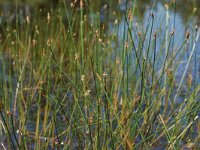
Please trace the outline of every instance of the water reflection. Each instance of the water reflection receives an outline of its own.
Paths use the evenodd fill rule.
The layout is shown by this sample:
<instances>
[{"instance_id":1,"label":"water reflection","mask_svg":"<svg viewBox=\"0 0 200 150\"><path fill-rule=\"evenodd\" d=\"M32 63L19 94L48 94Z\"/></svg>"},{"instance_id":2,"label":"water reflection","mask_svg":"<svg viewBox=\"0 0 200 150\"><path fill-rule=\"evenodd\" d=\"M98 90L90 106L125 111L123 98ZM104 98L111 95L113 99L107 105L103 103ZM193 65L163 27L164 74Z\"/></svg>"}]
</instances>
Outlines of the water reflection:
<instances>
[{"instance_id":1,"label":"water reflection","mask_svg":"<svg viewBox=\"0 0 200 150\"><path fill-rule=\"evenodd\" d=\"M88 24L94 24L98 13L100 18L100 22L107 32L114 32L113 28L115 20L117 19L119 24L118 29L117 28L119 43L122 41L124 28L124 15L121 10L135 8L134 15L133 24L136 25L139 21L139 24L143 24L144 26L135 27L135 31L141 31L147 27L149 15L152 11L156 1L148 0L129 1L123 0L116 1L112 0L108 1L103 0L99 1L88 0L84 5L84 14L89 17L87 18ZM168 1L169 11L169 23L168 30L169 34L175 27L174 49L179 47L183 41L185 32L188 31L193 32L195 25L200 25L200 13L198 9L200 6L200 0L194 0L190 1L186 0L176 0L176 4L175 1ZM63 5L63 1L54 0L46 1L39 1L35 0L30 3L23 1L19 2L18 10L16 11L15 3L0 2L0 13L1 11L0 21L1 27L4 28L4 23L15 23L16 16L16 12L20 13L19 14L19 22L24 23L27 16L32 16L40 10L43 10L45 14L50 9L54 9L59 8ZM154 13L155 19L153 31L157 30L160 35L160 37L157 45L157 49L160 49L162 47L165 36L162 35L166 29L166 6L165 8L166 0L157 1ZM73 9L79 11L79 1L65 0L66 7L69 12ZM185 55L183 61L181 61L181 67L177 68L177 72L181 73L184 67L185 63L189 55L189 50ZM79 29L80 13L77 13L77 22L76 26L74 30L77 31L77 35ZM65 16L66 18L66 14L63 14L63 21L67 27ZM196 58L198 58L200 52L198 49ZM137 33L134 33L136 37L137 39ZM197 63L197 68L199 65Z\"/></svg>"},{"instance_id":2,"label":"water reflection","mask_svg":"<svg viewBox=\"0 0 200 150\"><path fill-rule=\"evenodd\" d=\"M113 13L118 15L115 16L120 16L122 9L126 9L126 5L130 8L135 8L135 10L134 14L136 14L139 18L143 18L148 11L153 7L156 1L148 0L129 1L125 0L113 0L107 1L103 0L97 1L99 0L93 1L95 0L87 0L83 6L85 15L86 14L91 13L96 14L96 12L100 12L101 17L101 21L106 24L107 23L111 21L113 17ZM16 17L14 17L17 11L21 17L31 16L33 13L38 11L38 9L42 10L46 10L43 12L47 12L51 10L51 9L55 9L63 5L63 1L56 0L52 0L40 1L36 0L31 2L26 2L26 0L22 0L24 1L18 1L18 10L16 10L16 3L5 1L1 2L0 5L0 10L1 14L0 18L1 22L5 20L9 21L14 19ZM186 24L191 21L191 18L196 18L196 24L200 24L200 13L197 8L200 8L200 0L194 0L190 1L186 0L176 0L176 4L172 2L174 1L168 2L170 11L174 12L182 18L182 23ZM65 0L66 3L67 11L71 11L72 10L72 6L78 10L80 4L79 0L73 1L75 0ZM161 5L165 5L166 1L162 0L157 2L161 4Z\"/></svg>"},{"instance_id":3,"label":"water reflection","mask_svg":"<svg viewBox=\"0 0 200 150\"><path fill-rule=\"evenodd\" d=\"M200 7L200 0L190 0L192 1L184 0L177 0L177 13L181 15L182 18L184 23L187 23L191 18L192 17L193 17L191 14L194 14L194 17L197 17L196 18L198 26L200 23L200 11L198 10Z\"/></svg>"},{"instance_id":4,"label":"water reflection","mask_svg":"<svg viewBox=\"0 0 200 150\"><path fill-rule=\"evenodd\" d=\"M112 16L112 12L116 12L117 13L126 8L126 4L128 4L128 7L135 7L135 14L141 18L144 17L145 13L150 9L147 8L152 8L157 0L138 0L134 2L130 0L131 1L123 0L117 0L119 1L113 0L108 1L102 0L87 0L89 1L85 2L84 9L85 13L91 12L96 13L94 12L99 12L103 14L108 16L109 13L111 14L109 16ZM157 1L163 5L167 3L171 6L169 7L171 11L176 11L176 13L180 15L182 19L185 24L191 19L192 15L193 14L196 18L198 25L200 22L200 11L197 9L200 8L200 0L190 0L192 1L184 0L175 0L176 2L174 5L174 0L172 1L168 0L168 2L166 0ZM34 0L30 2L22 1L18 1L19 9L21 13L22 14L19 14L24 16L29 15L35 11L39 11L36 9L42 9L48 11L52 8L55 9L64 3L62 2L64 1L54 0L48 0L42 1ZM16 6L15 2L4 1L0 1L0 7L1 17L2 17L10 11L10 15L16 12L15 10ZM75 0L65 0L65 5L69 11L72 4L77 8L79 7L79 0L73 1Z\"/></svg>"}]
</instances>

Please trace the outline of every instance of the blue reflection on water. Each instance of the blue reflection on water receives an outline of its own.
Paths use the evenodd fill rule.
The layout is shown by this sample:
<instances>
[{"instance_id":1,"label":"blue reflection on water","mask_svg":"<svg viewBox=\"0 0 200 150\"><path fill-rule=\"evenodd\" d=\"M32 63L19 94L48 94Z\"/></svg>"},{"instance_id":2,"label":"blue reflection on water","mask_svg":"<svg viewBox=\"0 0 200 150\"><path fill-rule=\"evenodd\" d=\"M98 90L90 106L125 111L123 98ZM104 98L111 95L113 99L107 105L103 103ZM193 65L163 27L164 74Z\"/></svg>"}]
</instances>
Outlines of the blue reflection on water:
<instances>
[{"instance_id":1,"label":"blue reflection on water","mask_svg":"<svg viewBox=\"0 0 200 150\"><path fill-rule=\"evenodd\" d=\"M181 46L185 39L186 32L190 32L190 38L187 44L182 49L179 54L176 58L174 62L179 64L177 68L173 68L176 70L174 74L176 78L176 82L180 82L187 62L194 44L195 34L195 20L193 17L188 24L184 24L181 15L177 13L175 14L173 10L168 10L169 18L168 22L168 26L166 26L166 8L160 2L156 6L154 13L153 11L154 17L153 32L157 31L157 42L156 46L157 54L156 70L158 75L162 72L162 67L164 63L165 57L165 50L170 40L172 30L176 31L175 32L174 37L170 45L170 50L168 58L169 62L172 57L177 51ZM145 33L145 30L148 28L144 43L143 52L143 57L145 57L145 51L148 47L149 38L152 18L149 16L152 12L152 8L148 7L141 22L140 22L138 16L134 16L134 18L131 24L132 34L135 44L136 49L139 44L138 32ZM109 33L117 33L118 38L118 42L116 47L118 47L116 51L119 51L123 50L124 42L125 42L124 37L126 38L128 33L128 28L124 17L119 23L117 28L114 24L110 24L110 28ZM192 79L199 83L199 69L200 71L199 62L199 56L200 52L199 48L200 44L199 39L196 44L195 51L187 71L186 78L190 74L192 75ZM152 34L150 47L154 47L153 46L153 34ZM132 53L133 60L136 59L134 53ZM168 41L166 38L166 32L168 35ZM174 22L174 16L175 18L175 25ZM152 48L151 48L150 52L152 52ZM194 60L196 56L196 61ZM166 41L168 42L166 45Z\"/></svg>"}]
</instances>

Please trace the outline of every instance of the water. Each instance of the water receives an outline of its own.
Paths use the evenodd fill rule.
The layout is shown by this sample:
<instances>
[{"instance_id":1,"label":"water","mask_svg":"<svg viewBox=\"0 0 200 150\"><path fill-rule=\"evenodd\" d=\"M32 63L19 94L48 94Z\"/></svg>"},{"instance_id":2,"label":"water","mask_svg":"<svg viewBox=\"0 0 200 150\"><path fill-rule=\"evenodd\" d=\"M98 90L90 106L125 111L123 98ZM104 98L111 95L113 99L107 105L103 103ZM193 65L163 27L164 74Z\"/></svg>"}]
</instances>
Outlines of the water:
<instances>
[{"instance_id":1,"label":"water","mask_svg":"<svg viewBox=\"0 0 200 150\"><path fill-rule=\"evenodd\" d=\"M198 10L196 14L192 12L197 8L200 8L200 0L193 1L183 0L177 0L176 12L171 6L168 12L169 14L169 21L168 31L169 37L171 32L175 29L175 35L173 48L174 52L178 49L185 39L185 35L186 31L190 32L192 37L196 34L194 34L195 26L200 26L200 14ZM149 16L153 13L155 17L153 29L153 33L157 30L159 42L158 40L156 47L157 50L161 49L165 50L166 46L163 42L165 40L166 22L166 7L164 6L166 1L159 1L155 8L155 11L153 11L153 1L147 0L138 0L137 3L135 16L133 16L133 37L138 41L138 31L142 32L146 28L148 24ZM100 14L100 21L101 25L105 24L105 34L113 34L117 31L117 45L113 42L113 47L117 47L118 52L122 49L123 41L124 31L126 31L125 35L127 35L127 25L124 21L124 15L122 12L126 7L126 0L121 0L120 4L116 6L116 1L110 1L102 3L88 14L89 18L89 24L95 24L95 20L98 11ZM3 28L5 24L11 23L15 24L16 18L15 4L11 3L4 3L0 2L0 9L1 13L0 20L0 24ZM200 62L198 61L200 57L200 40L198 39L195 49L194 53L195 57L193 55L191 62L187 71L186 78L191 74L194 81L194 77L198 84L200 81ZM26 23L26 16L32 16L36 11L33 6L36 5L36 8L45 8L45 6L50 7L51 4L45 2L42 4L33 4L20 4L19 11L19 20L20 24ZM180 63L177 68L175 74L176 82L180 82L181 79L184 72L187 61L191 53L192 46L186 47L187 51L179 61L180 56L176 58ZM158 75L161 75L162 67L160 70L159 67L163 65L163 61L164 53L163 56L158 60L157 64L162 64L156 66ZM31 121L27 127L34 131L34 125ZM70 92L65 96L72 100L74 95ZM183 103L184 96L178 99L177 103ZM0 59L4 58L5 63L6 61L5 56L1 53ZM147 35L147 39L149 38L150 31L148 29ZM187 87L183 88L183 92L188 91ZM129 2L128 7L133 6L133 3ZM190 40L190 45L193 45L194 40ZM64 13L63 15L63 22L66 21ZM1 27L0 33L3 37L3 32ZM131 58L135 58L134 52ZM184 79L184 87L187 85ZM148 45L148 40L146 41L145 45ZM139 45L136 41L136 47ZM174 15L175 17L175 26L174 23ZM142 24L144 26L138 26ZM0 61L0 65L2 65L1 61ZM84 10L87 12L89 10ZM79 29L76 30L79 32ZM126 30L123 29L126 28Z\"/></svg>"},{"instance_id":2,"label":"water","mask_svg":"<svg viewBox=\"0 0 200 150\"><path fill-rule=\"evenodd\" d=\"M115 1L109 0L111 1L103 2L98 1L97 6L88 14L89 18L89 24L94 24L99 12L100 18L100 23L105 26L105 34L115 34L117 30L118 43L113 43L113 46L115 46L117 51L122 50L123 40L123 36L128 34L124 16L123 11L127 8L128 10L134 7L135 10L132 22L132 28L133 38L138 42L138 32L144 32L144 29L146 29L149 22L149 16L153 13L155 18L152 31L157 32L158 40L156 47L157 51L163 49L163 55L157 62L156 68L158 76L161 74L162 70L163 61L165 56L164 52L166 48L164 41L165 41L166 35L165 34L167 29L168 36L168 40L171 32L175 29L175 34L173 43L173 47L171 49L170 53L171 57L175 51L180 47L184 40L186 31L190 32L190 36L191 36L193 40L189 40L189 45L193 45L195 37L195 26L200 26L200 11L197 9L200 8L200 0L193 1L181 0L176 0L176 8L171 4L168 11L169 16L168 23L169 24L166 28L166 8L164 0L158 1L154 11L153 8L156 1L149 0L135 1L130 1L122 0L117 6ZM5 24L16 24L16 12L18 12L19 21L20 25L26 22L26 16L32 16L37 13L38 9L43 10L45 14L50 7L55 9L58 5L56 1L44 2L33 1L30 3L24 3L18 2L18 10L14 9L16 8L15 3L4 2L0 2L0 10L1 14L0 19L0 34L2 39L4 32L2 28L4 28ZM183 92L188 90L186 86L187 78L191 78L194 84L194 79L197 85L200 81L200 62L198 61L200 57L200 40L198 39L192 58L184 78L183 87ZM185 70L186 63L191 53L193 46L188 46L185 54L183 54L182 59L179 55L176 59L180 63L176 69L176 73L175 71L174 74L177 83L179 83ZM148 41L150 30L148 30L146 39L145 45L148 45ZM132 59L136 59L134 53L132 53ZM63 22L66 21L64 13L63 15ZM68 4L72 1L66 0L66 4ZM88 11L86 7L85 12L86 14L89 10ZM76 4L78 10L78 1ZM136 41L136 47L139 45ZM1 59L5 56L0 56ZM70 5L66 6L70 8ZM142 24L144 26L139 26ZM126 32L124 35L124 30ZM76 30L79 32L79 29ZM151 23L151 16L150 21Z\"/></svg>"},{"instance_id":3,"label":"water","mask_svg":"<svg viewBox=\"0 0 200 150\"><path fill-rule=\"evenodd\" d=\"M151 11L154 9L152 7L148 7L150 3L145 6L138 6L140 11L140 7L143 11L143 7L147 7L148 8L144 10L146 11L141 12L142 13L142 24L145 26L136 27L138 24L137 20L141 19L137 16L133 16L135 17L133 21L133 27L134 29L132 30L134 38L136 39L138 38L137 31L138 33L137 28L139 28L139 31L146 27L148 23L149 16L152 12L153 13L155 17L153 31L157 31L159 40L157 43L156 49L159 50L162 46L163 42L165 39L165 34L166 28L168 28L168 36L170 36L170 34L173 30L175 31L174 42L174 47L173 49L175 50L179 48L183 42L185 38L186 31L191 32L189 33L194 34L190 36L195 36L195 26L198 26L200 21L199 16L194 16L193 20L191 22L191 17L188 12L188 16L182 16L181 12L183 8L186 5L181 5L181 8L178 7L180 1L177 1L177 11L175 14L174 10L169 10L169 23L168 27L166 27L166 9L163 3L159 1L155 8L155 11ZM176 73L177 78L181 78L182 73L183 74L187 60L190 54L192 47L188 47L187 49L188 49L186 53L183 57L182 61L181 61ZM127 25L124 21L124 16L123 18L119 23L119 27L118 36L119 42L123 40L124 31L128 31L127 30ZM200 48L199 50L200 43L198 38L195 49L195 57L193 55L189 68L194 68L194 60L196 56L197 61L198 60L200 56ZM190 72L197 78L197 82L199 82L199 63L200 62L196 61L196 72L194 72L194 69L189 69L189 73ZM116 29L113 29L114 24L111 24L109 30L109 31L114 33ZM190 43L195 43L191 39ZM126 7L124 6L120 8L123 9ZM174 22L174 16L175 18L175 25ZM189 4L187 5L191 6L193 5ZM126 29L124 30L124 24ZM150 30L148 33L149 34ZM128 34L127 32L126 35Z\"/></svg>"}]
</instances>

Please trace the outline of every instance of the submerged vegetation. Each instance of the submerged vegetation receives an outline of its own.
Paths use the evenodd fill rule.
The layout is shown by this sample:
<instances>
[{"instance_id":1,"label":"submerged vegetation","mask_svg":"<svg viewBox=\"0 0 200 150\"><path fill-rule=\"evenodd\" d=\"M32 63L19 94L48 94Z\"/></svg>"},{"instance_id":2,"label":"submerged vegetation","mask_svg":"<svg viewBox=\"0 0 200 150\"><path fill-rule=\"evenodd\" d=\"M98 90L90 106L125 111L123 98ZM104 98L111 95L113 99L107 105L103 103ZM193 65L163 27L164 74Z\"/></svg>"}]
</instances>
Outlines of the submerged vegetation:
<instances>
[{"instance_id":1,"label":"submerged vegetation","mask_svg":"<svg viewBox=\"0 0 200 150\"><path fill-rule=\"evenodd\" d=\"M196 17L198 10L194 7L190 17L190 23L185 34L177 33L176 18L176 1L171 1L164 5L157 1L152 1L147 15L141 13L138 4L142 2L135 0L104 3L100 1L84 0L70 2L62 0L55 8L49 9L38 8L29 16L16 11L9 21L4 21L1 17L0 66L0 137L1 149L134 149L199 149L200 131L199 109L200 89L198 72L199 46L199 35L200 31ZM160 13L157 5L162 5L164 17L159 18ZM146 19L140 19L140 14ZM18 2L14 8L18 9Z\"/></svg>"}]
</instances>

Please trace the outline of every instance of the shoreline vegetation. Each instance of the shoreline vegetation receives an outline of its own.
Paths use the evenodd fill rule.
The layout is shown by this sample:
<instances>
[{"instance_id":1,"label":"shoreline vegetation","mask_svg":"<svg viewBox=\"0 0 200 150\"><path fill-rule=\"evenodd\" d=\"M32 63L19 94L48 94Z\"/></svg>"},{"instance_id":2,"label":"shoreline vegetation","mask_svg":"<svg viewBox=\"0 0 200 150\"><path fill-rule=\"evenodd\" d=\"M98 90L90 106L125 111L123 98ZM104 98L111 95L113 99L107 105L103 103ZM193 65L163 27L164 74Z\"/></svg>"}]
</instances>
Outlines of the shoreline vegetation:
<instances>
[{"instance_id":1,"label":"shoreline vegetation","mask_svg":"<svg viewBox=\"0 0 200 150\"><path fill-rule=\"evenodd\" d=\"M137 7L140 1L136 0L104 3L100 1L82 0L69 2L64 0L57 3L56 8L51 4L46 7L37 7L32 15L32 7L21 8L15 3L13 8L6 7L6 9L18 10L13 13L5 13L1 6L2 14L0 20L0 149L134 149L199 149L200 133L200 102L199 67L199 39L200 29L198 25L199 21L197 15L199 13L198 4L194 3L189 15L190 22L186 30L181 33L177 33L177 7L180 7L180 2L173 0L164 5L157 0L152 2L144 1L148 6L148 15ZM159 18L161 14L159 5L164 16ZM117 9L113 10L115 4Z\"/></svg>"}]
</instances>

